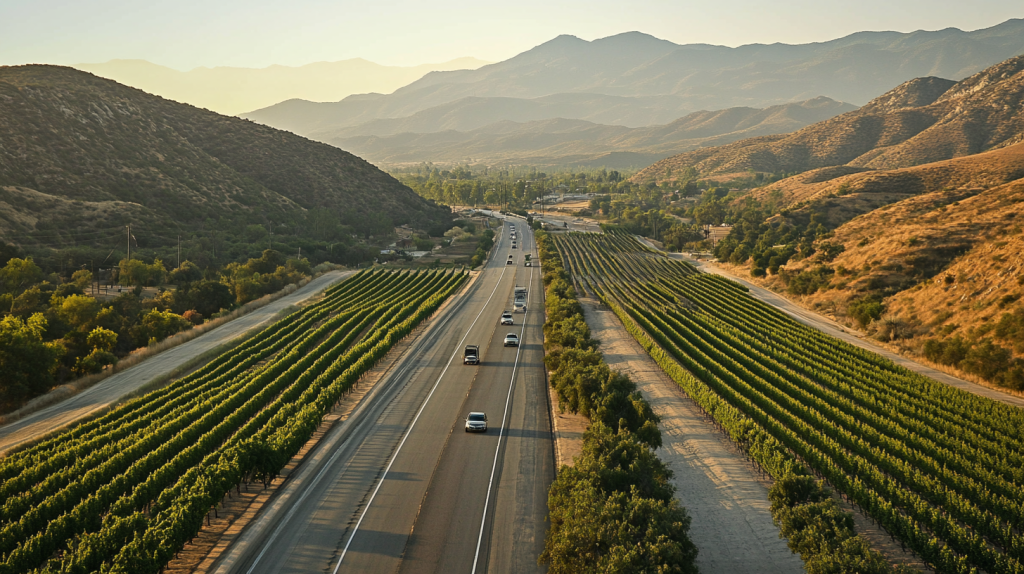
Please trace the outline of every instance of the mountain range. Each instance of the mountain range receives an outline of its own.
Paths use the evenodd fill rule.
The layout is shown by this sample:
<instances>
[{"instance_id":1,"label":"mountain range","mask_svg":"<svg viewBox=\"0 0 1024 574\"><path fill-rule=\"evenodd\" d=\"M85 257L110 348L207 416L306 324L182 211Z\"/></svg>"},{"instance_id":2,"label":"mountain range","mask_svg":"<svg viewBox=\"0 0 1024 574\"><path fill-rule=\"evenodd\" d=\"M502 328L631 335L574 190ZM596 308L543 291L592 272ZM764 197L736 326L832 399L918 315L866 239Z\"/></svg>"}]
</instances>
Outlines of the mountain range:
<instances>
[{"instance_id":1,"label":"mountain range","mask_svg":"<svg viewBox=\"0 0 1024 574\"><path fill-rule=\"evenodd\" d=\"M391 233L392 225L409 223L422 228L451 219L449 210L424 199L372 165L340 149L276 129L167 100L72 68L43 65L0 67L0 238L22 246L41 244L82 245L131 223L134 229L148 227L151 234L173 244L175 232L189 233L205 226L243 228L248 224L288 223L291 228L312 232L311 216L319 214L361 233Z\"/></svg>"},{"instance_id":2,"label":"mountain range","mask_svg":"<svg viewBox=\"0 0 1024 574\"><path fill-rule=\"evenodd\" d=\"M113 60L103 63L83 63L72 67L163 97L229 115L237 114L295 98L316 101L336 101L351 94L372 92L389 93L420 78L430 72L477 68L488 63L474 58L466 57L440 63L411 66L384 66L360 58L331 62L320 62L294 67L276 65L263 68L217 67L201 67L186 71L180 71L141 60Z\"/></svg>"},{"instance_id":3,"label":"mountain range","mask_svg":"<svg viewBox=\"0 0 1024 574\"><path fill-rule=\"evenodd\" d=\"M345 149L378 165L424 162L501 164L508 163L526 164L544 168L555 166L601 166L617 169L636 169L685 150L722 144L759 135L785 133L854 109L852 105L821 97L803 102L773 106L765 109L745 108L695 112L664 125L636 128L557 118L523 122L505 120L476 127L452 104L452 129L420 133L411 125L422 115L427 122L434 118L421 111L408 119L376 120L372 125L392 123L395 136L359 135L365 125L340 131L336 137L321 136L323 141Z\"/></svg>"},{"instance_id":4,"label":"mountain range","mask_svg":"<svg viewBox=\"0 0 1024 574\"><path fill-rule=\"evenodd\" d=\"M706 148L670 157L654 164L634 176L635 181L672 181L689 168L695 168L699 176L728 179L732 175L750 172L802 172L825 168L802 177L817 185L854 172L897 169L965 156L1024 142L1024 56L1017 56L995 65L959 82L930 77L911 80L878 97L859 109L806 127L793 133L747 139L723 146ZM781 190L790 184L784 181L777 184Z\"/></svg>"},{"instance_id":5,"label":"mountain range","mask_svg":"<svg viewBox=\"0 0 1024 574\"><path fill-rule=\"evenodd\" d=\"M365 143L350 138L459 131L466 135L443 137L446 157L482 157L473 142L486 132L470 133L498 122L528 123L554 119L581 120L598 124L636 128L668 124L696 110L715 111L737 107L766 108L824 97L859 106L909 79L931 76L958 80L1024 51L1024 19L1013 19L987 29L966 32L954 28L909 33L887 32L861 32L827 42L797 45L755 44L733 48L703 44L680 45L634 31L588 42L572 36L560 36L512 58L472 70L432 72L390 94L358 94L330 104L294 99L241 115L246 118L323 141L348 145ZM540 146L528 151L524 157L548 158L546 142L559 140L562 125L534 123L516 128L536 135ZM373 158L409 156L405 137L372 141ZM488 129L498 136L509 129L506 125ZM452 142L460 137L469 143L460 147ZM520 154L513 154L500 160L515 160Z\"/></svg>"}]
</instances>

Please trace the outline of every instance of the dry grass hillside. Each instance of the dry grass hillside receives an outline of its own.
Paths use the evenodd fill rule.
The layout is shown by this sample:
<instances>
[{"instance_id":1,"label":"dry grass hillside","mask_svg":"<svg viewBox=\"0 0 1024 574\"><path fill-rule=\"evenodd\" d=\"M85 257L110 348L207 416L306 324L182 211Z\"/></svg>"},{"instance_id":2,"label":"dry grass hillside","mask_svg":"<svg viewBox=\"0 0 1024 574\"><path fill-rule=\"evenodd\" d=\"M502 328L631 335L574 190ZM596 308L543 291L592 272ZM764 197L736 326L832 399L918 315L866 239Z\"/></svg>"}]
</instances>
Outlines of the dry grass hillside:
<instances>
[{"instance_id":1,"label":"dry grass hillside","mask_svg":"<svg viewBox=\"0 0 1024 574\"><path fill-rule=\"evenodd\" d=\"M848 166L839 166L812 170L756 190L753 197L762 200L774 195L782 198L782 204L797 208L818 201L827 201L829 205L829 219L835 227L857 216L881 207L915 196L945 190L984 189L1002 185L1024 177L1024 142L984 153L900 169L886 170L873 170Z\"/></svg>"},{"instance_id":2,"label":"dry grass hillside","mask_svg":"<svg viewBox=\"0 0 1024 574\"><path fill-rule=\"evenodd\" d=\"M799 172L842 165L876 169L893 169L970 155L1019 143L1024 132L1024 56L1016 56L957 83L937 78L919 78L901 85L859 109L809 126L791 134L750 139L723 146L684 153L658 162L635 175L633 181L672 181L690 167L696 168L701 177L727 178L732 174L755 172Z\"/></svg>"},{"instance_id":3,"label":"dry grass hillside","mask_svg":"<svg viewBox=\"0 0 1024 574\"><path fill-rule=\"evenodd\" d=\"M412 223L423 227L450 217L447 209L426 201L401 183L366 162L340 149L247 121L180 104L70 68L34 65L0 68L0 184L4 206L0 239L21 245L46 244L59 235L73 246L88 242L101 220L108 229L128 223L152 223L149 234L174 242L175 232L193 231L211 219L221 226L288 222L292 228L310 228L309 214L322 209L359 232L369 223L389 231L393 224Z\"/></svg>"},{"instance_id":4,"label":"dry grass hillside","mask_svg":"<svg viewBox=\"0 0 1024 574\"><path fill-rule=\"evenodd\" d=\"M790 295L806 306L824 312L851 326L865 329L867 333L913 356L938 363L955 374L1024 390L1024 379L1001 379L1017 365L1024 369L1024 325L1024 185L1024 172L1015 179L999 185L946 187L904 199L859 216L839 227L825 241L842 245L844 250L827 263L830 275L825 286L810 295ZM814 257L786 264L786 274L770 275L758 281L777 291L787 290L786 276L818 272L823 268L821 259ZM855 308L866 301L879 303L877 315L858 324ZM950 341L963 346L959 355L934 351ZM1012 150L1020 154L1023 143L1004 150L982 154L995 156ZM996 354L971 363L970 352ZM984 366L994 361L1004 366L987 373Z\"/></svg>"}]
</instances>

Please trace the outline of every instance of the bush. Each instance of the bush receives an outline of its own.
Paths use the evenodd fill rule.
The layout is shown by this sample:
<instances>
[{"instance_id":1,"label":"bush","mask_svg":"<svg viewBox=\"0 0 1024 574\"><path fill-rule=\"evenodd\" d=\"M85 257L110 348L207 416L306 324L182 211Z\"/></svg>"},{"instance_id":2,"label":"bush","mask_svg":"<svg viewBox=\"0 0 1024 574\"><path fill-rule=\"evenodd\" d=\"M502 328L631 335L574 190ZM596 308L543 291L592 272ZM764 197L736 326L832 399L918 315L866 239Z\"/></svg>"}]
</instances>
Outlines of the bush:
<instances>
[{"instance_id":1,"label":"bush","mask_svg":"<svg viewBox=\"0 0 1024 574\"><path fill-rule=\"evenodd\" d=\"M871 322L879 319L884 312L885 308L880 296L876 295L870 295L865 297L852 301L847 308L847 315L856 320L861 328L866 328Z\"/></svg>"}]
</instances>

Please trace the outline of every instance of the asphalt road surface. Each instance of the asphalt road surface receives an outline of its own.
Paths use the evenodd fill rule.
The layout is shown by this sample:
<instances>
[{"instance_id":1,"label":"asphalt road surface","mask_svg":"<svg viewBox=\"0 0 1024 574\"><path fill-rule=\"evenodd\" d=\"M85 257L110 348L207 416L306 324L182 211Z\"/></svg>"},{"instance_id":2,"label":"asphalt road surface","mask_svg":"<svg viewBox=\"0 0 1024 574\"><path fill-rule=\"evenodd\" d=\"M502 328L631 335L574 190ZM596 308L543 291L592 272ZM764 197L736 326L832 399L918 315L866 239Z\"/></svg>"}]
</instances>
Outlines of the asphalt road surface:
<instances>
[{"instance_id":1,"label":"asphalt road surface","mask_svg":"<svg viewBox=\"0 0 1024 574\"><path fill-rule=\"evenodd\" d=\"M521 219L511 219L517 226L519 248L511 250L507 224L497 240L494 253L474 284L462 292L406 352L393 369L360 404L350 418L331 430L293 477L214 566L217 572L447 572L542 572L536 561L544 543L547 491L556 473L543 363L540 268L523 266L523 253L536 253L532 234ZM529 288L528 312L514 314L515 326L499 326L500 312L511 309L514 285ZM487 433L465 433L464 420L470 411L484 411L490 420ZM469 343L481 346L481 365L462 365L463 347ZM502 346L508 332L516 332L522 341L520 348ZM512 253L515 265L506 265L507 255Z\"/></svg>"},{"instance_id":2,"label":"asphalt road surface","mask_svg":"<svg viewBox=\"0 0 1024 574\"><path fill-rule=\"evenodd\" d=\"M0 454L26 441L34 440L108 406L116 402L124 396L137 390L156 378L172 371L197 356L237 338L253 330L264 327L284 308L302 302L354 273L354 271L334 271L322 275L296 291L248 314L228 322L192 340L167 350L107 378L93 386L67 399L0 428Z\"/></svg>"}]
</instances>

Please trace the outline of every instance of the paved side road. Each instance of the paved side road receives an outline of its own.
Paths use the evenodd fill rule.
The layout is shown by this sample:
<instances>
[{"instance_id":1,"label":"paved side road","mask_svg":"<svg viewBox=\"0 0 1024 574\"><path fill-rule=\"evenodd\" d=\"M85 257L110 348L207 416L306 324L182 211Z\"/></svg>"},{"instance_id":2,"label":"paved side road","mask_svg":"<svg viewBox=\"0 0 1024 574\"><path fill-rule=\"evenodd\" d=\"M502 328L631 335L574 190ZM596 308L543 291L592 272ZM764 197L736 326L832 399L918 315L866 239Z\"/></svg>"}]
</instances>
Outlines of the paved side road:
<instances>
[{"instance_id":1,"label":"paved side road","mask_svg":"<svg viewBox=\"0 0 1024 574\"><path fill-rule=\"evenodd\" d=\"M266 326L282 309L306 300L334 284L352 275L355 271L333 271L320 276L295 292L250 313L225 324L188 342L158 354L134 366L109 377L82 392L67 399L0 428L0 454L22 443L36 439L110 405L158 377L173 370L199 355L226 343L251 331Z\"/></svg>"},{"instance_id":2,"label":"paved side road","mask_svg":"<svg viewBox=\"0 0 1024 574\"><path fill-rule=\"evenodd\" d=\"M892 352L863 339L852 333L834 321L806 309L778 294L752 283L708 262L694 260L678 253L666 253L669 257L685 261L694 265L702 271L724 276L747 287L754 297L783 311L802 323L820 330L838 339L882 355L898 365L942 383L984 397L1014 406L1024 408L1024 398L1015 396L961 379ZM645 244L653 248L655 247L642 238L637 238Z\"/></svg>"}]
</instances>

